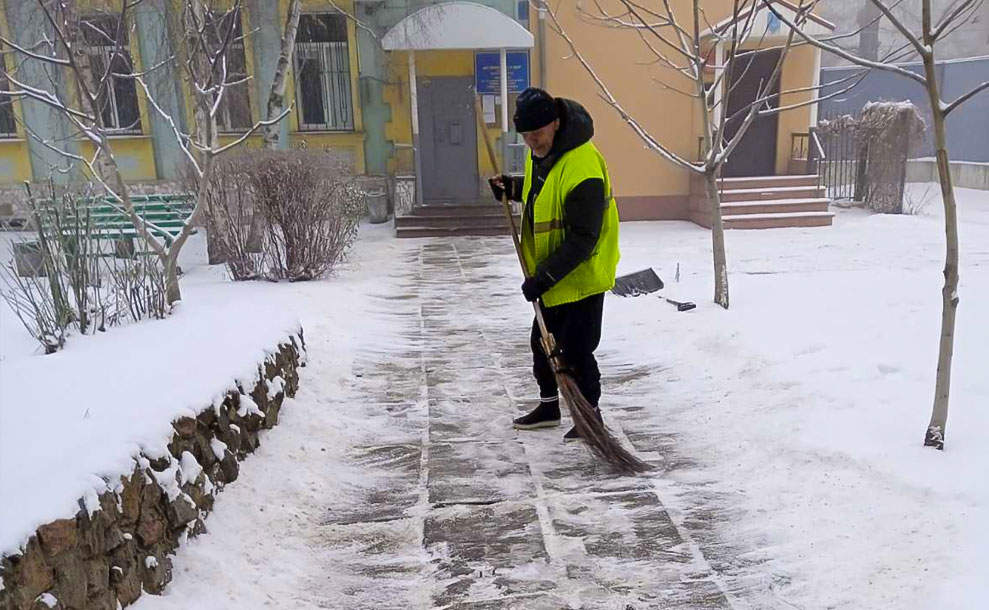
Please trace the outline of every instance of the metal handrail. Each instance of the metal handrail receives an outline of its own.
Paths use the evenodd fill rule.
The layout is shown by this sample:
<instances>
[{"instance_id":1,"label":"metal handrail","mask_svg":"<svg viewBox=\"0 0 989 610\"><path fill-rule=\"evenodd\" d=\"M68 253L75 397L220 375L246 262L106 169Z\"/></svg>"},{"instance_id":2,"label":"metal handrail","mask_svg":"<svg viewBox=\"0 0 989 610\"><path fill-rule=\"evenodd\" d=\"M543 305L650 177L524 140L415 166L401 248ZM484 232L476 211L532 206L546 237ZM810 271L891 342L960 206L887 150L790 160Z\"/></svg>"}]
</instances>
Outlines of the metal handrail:
<instances>
[{"instance_id":1,"label":"metal handrail","mask_svg":"<svg viewBox=\"0 0 989 610\"><path fill-rule=\"evenodd\" d=\"M810 136L816 150L817 158L820 160L825 160L827 157L825 153L824 148L819 138L818 133L816 128L811 128L810 132Z\"/></svg>"}]
</instances>

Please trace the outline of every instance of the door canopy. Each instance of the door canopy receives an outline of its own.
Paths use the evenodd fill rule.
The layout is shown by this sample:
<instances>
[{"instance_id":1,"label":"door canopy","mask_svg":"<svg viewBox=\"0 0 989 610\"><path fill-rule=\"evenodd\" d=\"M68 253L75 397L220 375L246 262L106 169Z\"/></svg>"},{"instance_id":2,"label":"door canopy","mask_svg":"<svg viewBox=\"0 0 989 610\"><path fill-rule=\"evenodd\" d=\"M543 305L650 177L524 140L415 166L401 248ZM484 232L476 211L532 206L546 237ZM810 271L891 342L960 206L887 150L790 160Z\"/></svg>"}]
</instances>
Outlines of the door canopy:
<instances>
[{"instance_id":1,"label":"door canopy","mask_svg":"<svg viewBox=\"0 0 989 610\"><path fill-rule=\"evenodd\" d=\"M455 1L428 6L406 17L389 30L382 40L383 49L390 51L463 50L480 49L526 49L534 47L533 35L513 19L494 9L474 2Z\"/></svg>"}]
</instances>

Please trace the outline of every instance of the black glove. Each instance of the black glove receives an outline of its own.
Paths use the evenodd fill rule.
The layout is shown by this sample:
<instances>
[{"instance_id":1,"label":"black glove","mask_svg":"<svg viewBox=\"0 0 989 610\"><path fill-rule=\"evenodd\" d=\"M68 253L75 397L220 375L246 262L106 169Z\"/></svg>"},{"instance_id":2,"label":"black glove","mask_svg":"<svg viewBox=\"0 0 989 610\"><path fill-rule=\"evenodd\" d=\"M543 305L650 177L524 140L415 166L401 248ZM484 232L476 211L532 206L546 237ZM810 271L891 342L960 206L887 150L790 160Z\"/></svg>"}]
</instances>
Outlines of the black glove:
<instances>
[{"instance_id":1,"label":"black glove","mask_svg":"<svg viewBox=\"0 0 989 610\"><path fill-rule=\"evenodd\" d=\"M541 297L551 286L550 284L543 279L539 273L526 279L521 286L521 290L526 300L532 302Z\"/></svg>"},{"instance_id":2,"label":"black glove","mask_svg":"<svg viewBox=\"0 0 989 610\"><path fill-rule=\"evenodd\" d=\"M509 200L511 200L514 194L512 191L513 181L509 176L502 174L501 176L489 178L488 181L492 192L496 200L502 201L504 195L506 195L506 187L508 190L507 195ZM497 181L500 181L500 186Z\"/></svg>"}]
</instances>

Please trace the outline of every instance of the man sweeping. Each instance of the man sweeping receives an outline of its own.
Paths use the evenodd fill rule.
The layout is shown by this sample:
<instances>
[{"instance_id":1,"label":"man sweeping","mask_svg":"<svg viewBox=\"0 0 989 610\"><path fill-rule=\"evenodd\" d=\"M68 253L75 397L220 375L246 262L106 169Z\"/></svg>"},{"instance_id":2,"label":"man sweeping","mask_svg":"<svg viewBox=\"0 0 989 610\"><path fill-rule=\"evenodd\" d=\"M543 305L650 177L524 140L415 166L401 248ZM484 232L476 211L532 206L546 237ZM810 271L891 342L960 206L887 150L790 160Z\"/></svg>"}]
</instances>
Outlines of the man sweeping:
<instances>
[{"instance_id":1,"label":"man sweeping","mask_svg":"<svg viewBox=\"0 0 989 610\"><path fill-rule=\"evenodd\" d=\"M521 285L522 294L530 302L540 299L547 328L556 338L558 346L584 397L591 403L600 421L599 401L601 395L600 374L594 353L600 342L605 293L614 286L618 254L618 215L605 160L591 141L594 132L592 117L577 101L553 97L540 88L528 88L517 97L514 124L532 153L526 159L524 178L499 176L488 179L495 197L523 202L521 249L530 277ZM534 320L530 340L533 357L533 373L540 389L540 403L530 412L514 420L514 428L525 430L559 426L561 418L558 389L554 373L542 348L539 329ZM574 427L564 435L564 440L577 440L581 437Z\"/></svg>"}]
</instances>

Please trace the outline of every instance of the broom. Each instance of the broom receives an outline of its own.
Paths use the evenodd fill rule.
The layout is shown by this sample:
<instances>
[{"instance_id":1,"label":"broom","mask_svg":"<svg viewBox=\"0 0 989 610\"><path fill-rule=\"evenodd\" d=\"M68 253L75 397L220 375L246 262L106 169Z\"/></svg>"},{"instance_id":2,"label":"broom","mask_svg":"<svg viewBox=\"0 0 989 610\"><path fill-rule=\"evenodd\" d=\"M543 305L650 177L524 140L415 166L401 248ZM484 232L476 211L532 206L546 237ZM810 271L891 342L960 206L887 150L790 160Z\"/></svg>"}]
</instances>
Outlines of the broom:
<instances>
[{"instance_id":1,"label":"broom","mask_svg":"<svg viewBox=\"0 0 989 610\"><path fill-rule=\"evenodd\" d=\"M558 349L553 335L547 330L539 300L532 302L541 337L541 345L555 376L559 390L569 410L575 427L581 438L595 456L605 461L617 471L626 474L645 472L650 466L627 451L599 420L594 408L583 395ZM519 236L507 196L507 190L502 196L503 207L523 274L527 279L530 275L522 254ZM483 113L479 98L475 97L475 112L480 130L483 135L489 159L497 175L501 175L491 138L483 121Z\"/></svg>"}]
</instances>

